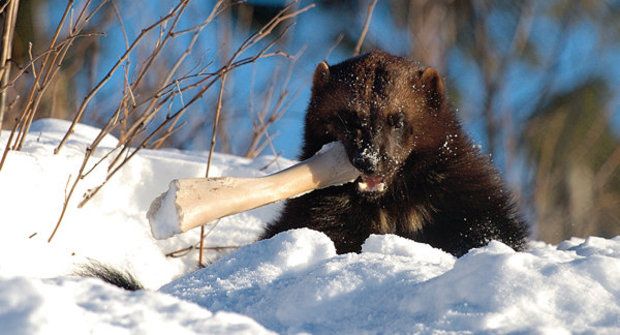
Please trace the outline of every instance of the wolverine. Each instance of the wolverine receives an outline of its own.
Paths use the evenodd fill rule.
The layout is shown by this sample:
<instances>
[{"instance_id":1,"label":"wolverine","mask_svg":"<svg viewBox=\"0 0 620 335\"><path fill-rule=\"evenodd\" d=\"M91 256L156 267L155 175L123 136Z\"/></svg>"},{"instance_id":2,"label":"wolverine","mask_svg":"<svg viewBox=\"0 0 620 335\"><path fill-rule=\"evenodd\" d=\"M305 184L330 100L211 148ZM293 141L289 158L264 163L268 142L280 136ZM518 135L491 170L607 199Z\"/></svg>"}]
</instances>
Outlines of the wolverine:
<instances>
[{"instance_id":1,"label":"wolverine","mask_svg":"<svg viewBox=\"0 0 620 335\"><path fill-rule=\"evenodd\" d=\"M306 115L301 160L310 158L325 144L338 140L344 145L350 162L362 175L354 182L318 190L287 201L279 217L267 226L261 238L266 239L286 230L305 227L323 232L333 240L338 253L359 252L369 234L394 234L439 248L456 256L460 256L493 240L498 240L520 251L526 246L528 232L527 225L517 211L514 199L487 157L483 155L464 132L456 113L447 100L444 80L434 68L420 66L409 60L379 51L375 51L332 66L322 61L315 70L310 103Z\"/></svg>"}]
</instances>

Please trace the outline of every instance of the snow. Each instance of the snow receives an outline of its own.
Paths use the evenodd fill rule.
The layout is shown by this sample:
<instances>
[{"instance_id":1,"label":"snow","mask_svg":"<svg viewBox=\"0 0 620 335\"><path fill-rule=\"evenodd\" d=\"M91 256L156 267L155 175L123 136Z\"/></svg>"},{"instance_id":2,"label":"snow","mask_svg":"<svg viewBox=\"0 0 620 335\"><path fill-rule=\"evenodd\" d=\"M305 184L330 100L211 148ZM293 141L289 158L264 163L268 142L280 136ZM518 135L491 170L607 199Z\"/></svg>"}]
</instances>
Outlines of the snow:
<instances>
[{"instance_id":1,"label":"snow","mask_svg":"<svg viewBox=\"0 0 620 335\"><path fill-rule=\"evenodd\" d=\"M618 334L620 325L620 238L572 238L556 246L534 241L526 252L517 252L495 241L458 259L438 249L392 235L369 236L360 254L336 255L333 243L324 234L304 228L283 233L269 240L254 242L265 223L276 216L280 203L222 219L207 237L206 246L244 246L226 254L210 251L207 255L212 264L195 272L196 253L174 258L165 254L196 244L198 239L196 230L162 241L153 240L145 215L151 201L166 189L171 179L203 176L207 153L169 150L141 151L82 208L75 208L83 193L105 181L108 158L79 184L62 225L51 243L46 242L57 220L68 187L79 169L86 148L100 130L81 124L57 156L52 151L70 124L63 120L36 120L21 152L10 152L0 176L0 334L92 333L99 334L172 334L356 333L514 333L557 334L579 333ZM251 160L217 153L211 170L215 175L257 177L288 167L294 162L267 155ZM73 276L75 270L93 260L132 272L148 289L130 293L97 280ZM117 144L117 139L108 135L93 156L102 157ZM5 148L8 131L0 133L0 147Z\"/></svg>"},{"instance_id":2,"label":"snow","mask_svg":"<svg viewBox=\"0 0 620 335\"><path fill-rule=\"evenodd\" d=\"M617 332L620 328L620 263L617 257L610 257L609 247L618 249L620 240L589 239L567 251L540 245L537 255L530 253L518 253L500 242L491 242L487 247L476 249L459 259L437 249L395 236L370 236L361 254L336 255L328 238L320 233L303 229L281 234L270 240L253 244L225 257L212 266L181 278L163 287L162 291L211 309L233 311L250 316L268 328L283 333L340 333L473 332L524 333Z\"/></svg>"},{"instance_id":3,"label":"snow","mask_svg":"<svg viewBox=\"0 0 620 335\"><path fill-rule=\"evenodd\" d=\"M129 293L93 279L60 278L54 279L29 279L22 277L0 280L0 333L7 334L87 334L193 334L201 333L212 334L268 334L272 333L251 319L234 313L220 312L214 314L193 304L182 301L158 292L144 291Z\"/></svg>"}]
</instances>

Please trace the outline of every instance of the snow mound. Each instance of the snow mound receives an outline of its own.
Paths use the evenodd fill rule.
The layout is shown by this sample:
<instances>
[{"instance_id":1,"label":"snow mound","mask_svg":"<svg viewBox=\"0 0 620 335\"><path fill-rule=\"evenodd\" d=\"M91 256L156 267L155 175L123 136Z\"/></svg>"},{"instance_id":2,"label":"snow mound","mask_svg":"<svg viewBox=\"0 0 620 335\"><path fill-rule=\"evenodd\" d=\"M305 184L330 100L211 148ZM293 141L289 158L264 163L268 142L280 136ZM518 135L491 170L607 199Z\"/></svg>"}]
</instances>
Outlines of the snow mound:
<instances>
[{"instance_id":1,"label":"snow mound","mask_svg":"<svg viewBox=\"0 0 620 335\"><path fill-rule=\"evenodd\" d=\"M474 249L458 260L440 250L392 235L372 236L367 240L361 254L334 255L330 240L320 233L304 229L282 233L271 239L245 247L210 266L162 287L161 291L198 304L212 310L232 311L250 316L268 328L284 333L422 333L455 332L527 333L620 332L620 258L608 251L620 247L620 240L590 239L574 248L588 253L552 249L545 245L539 246L549 254L544 256L514 251L500 242L492 242L484 248ZM309 251L316 254L308 259Z\"/></svg>"},{"instance_id":2,"label":"snow mound","mask_svg":"<svg viewBox=\"0 0 620 335\"><path fill-rule=\"evenodd\" d=\"M234 334L272 334L250 318L233 313L219 312L214 314L203 308L160 293L147 291L135 292L127 292L93 279L57 279L51 280L29 279L23 278L0 279L0 334L65 334L68 330L72 334Z\"/></svg>"}]
</instances>

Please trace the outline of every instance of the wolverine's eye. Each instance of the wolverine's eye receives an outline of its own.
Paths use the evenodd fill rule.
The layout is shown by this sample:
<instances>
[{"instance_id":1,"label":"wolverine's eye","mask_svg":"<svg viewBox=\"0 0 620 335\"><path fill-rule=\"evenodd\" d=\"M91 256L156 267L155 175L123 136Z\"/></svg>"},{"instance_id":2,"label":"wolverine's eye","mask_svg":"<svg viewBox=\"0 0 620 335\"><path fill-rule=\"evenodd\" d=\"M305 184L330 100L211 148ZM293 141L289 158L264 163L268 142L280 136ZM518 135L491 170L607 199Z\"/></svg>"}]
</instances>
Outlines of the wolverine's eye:
<instances>
[{"instance_id":1,"label":"wolverine's eye","mask_svg":"<svg viewBox=\"0 0 620 335\"><path fill-rule=\"evenodd\" d=\"M404 127L404 114L400 112L397 113L393 114L392 114L388 116L388 124L392 127L398 129Z\"/></svg>"}]
</instances>

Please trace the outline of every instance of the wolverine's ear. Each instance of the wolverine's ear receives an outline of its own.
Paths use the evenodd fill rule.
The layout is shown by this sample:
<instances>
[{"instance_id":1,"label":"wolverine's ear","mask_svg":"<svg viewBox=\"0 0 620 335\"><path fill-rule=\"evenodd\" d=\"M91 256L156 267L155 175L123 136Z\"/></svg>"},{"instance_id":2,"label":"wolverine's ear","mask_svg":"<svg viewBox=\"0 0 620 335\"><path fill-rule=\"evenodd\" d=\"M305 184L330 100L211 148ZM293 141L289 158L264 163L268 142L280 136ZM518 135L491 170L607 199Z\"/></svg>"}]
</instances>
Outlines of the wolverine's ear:
<instances>
[{"instance_id":1,"label":"wolverine's ear","mask_svg":"<svg viewBox=\"0 0 620 335\"><path fill-rule=\"evenodd\" d=\"M420 83L422 84L427 100L428 105L433 108L438 109L443 102L445 94L445 86L443 81L436 69L430 67L425 69L422 73L420 77Z\"/></svg>"},{"instance_id":2,"label":"wolverine's ear","mask_svg":"<svg viewBox=\"0 0 620 335\"><path fill-rule=\"evenodd\" d=\"M322 61L322 62L318 64L315 70L313 77L313 86L315 89L321 87L326 84L329 80L330 73L328 64L326 61Z\"/></svg>"}]
</instances>

